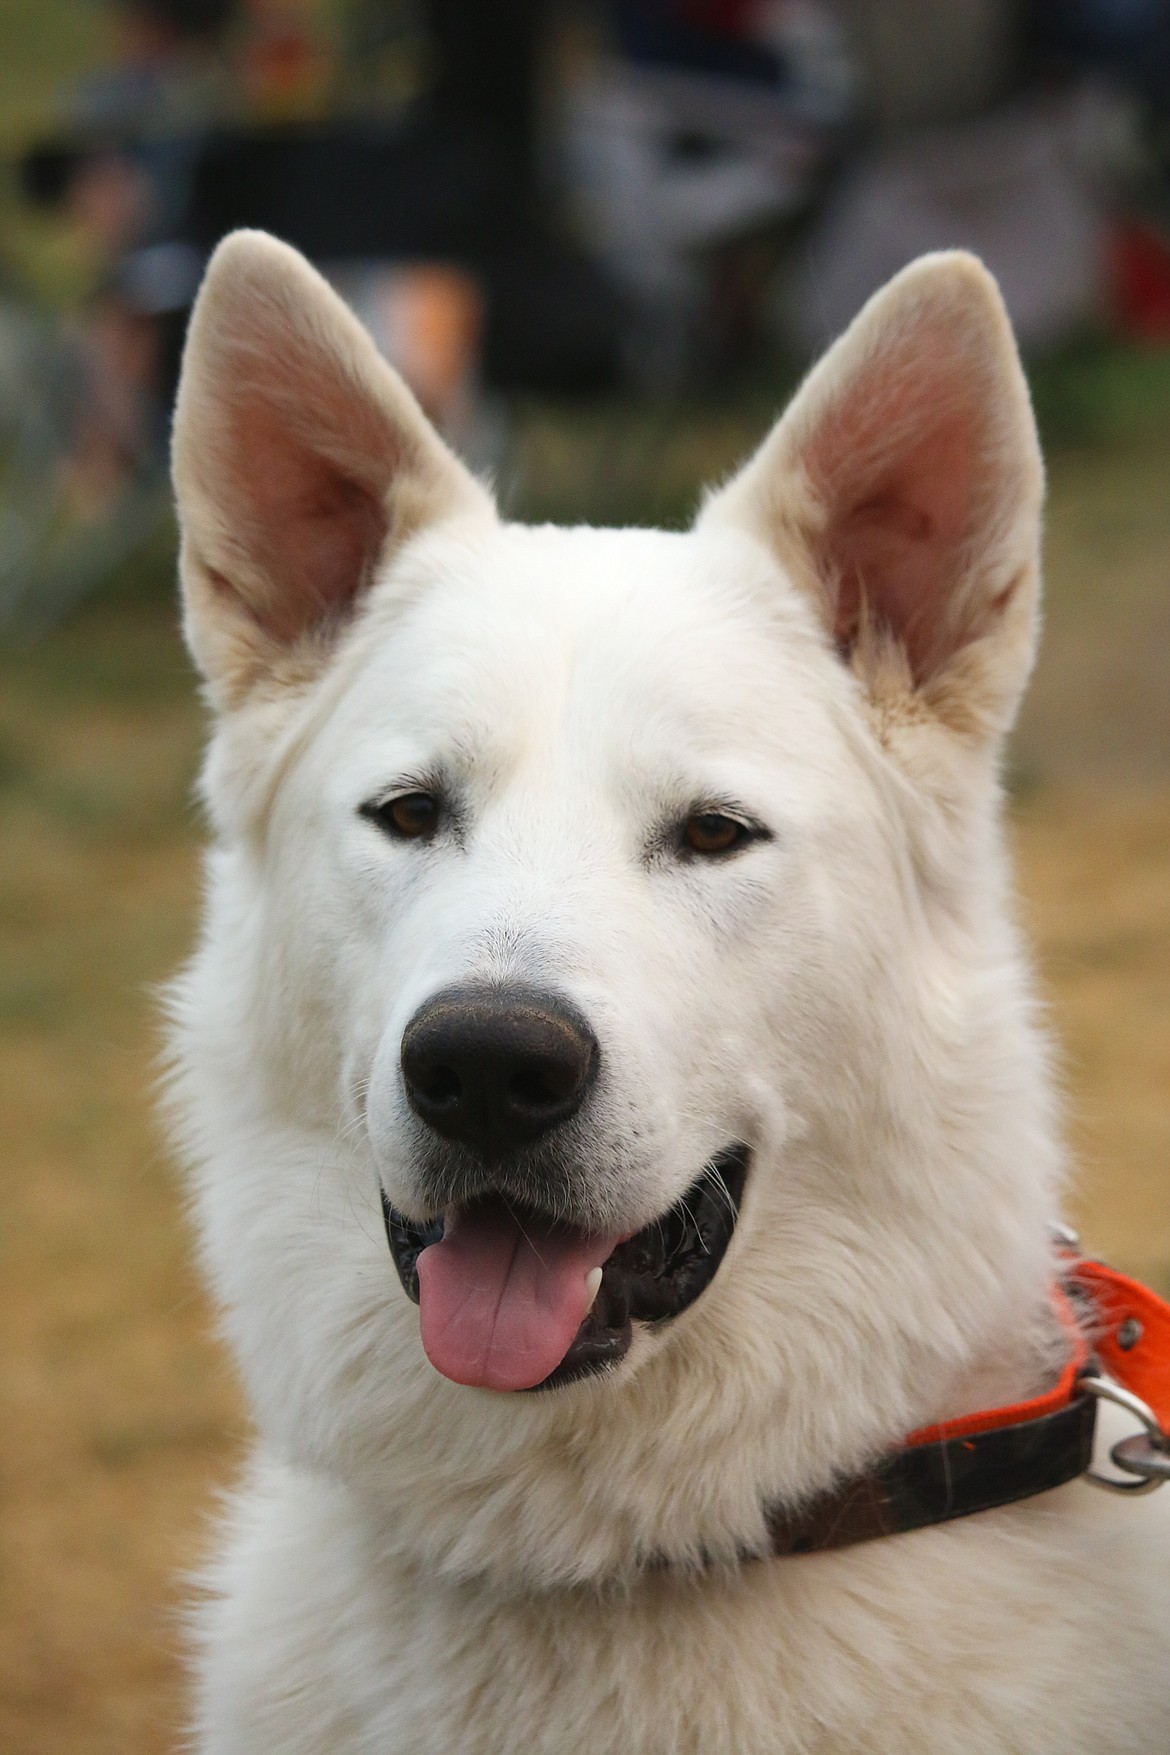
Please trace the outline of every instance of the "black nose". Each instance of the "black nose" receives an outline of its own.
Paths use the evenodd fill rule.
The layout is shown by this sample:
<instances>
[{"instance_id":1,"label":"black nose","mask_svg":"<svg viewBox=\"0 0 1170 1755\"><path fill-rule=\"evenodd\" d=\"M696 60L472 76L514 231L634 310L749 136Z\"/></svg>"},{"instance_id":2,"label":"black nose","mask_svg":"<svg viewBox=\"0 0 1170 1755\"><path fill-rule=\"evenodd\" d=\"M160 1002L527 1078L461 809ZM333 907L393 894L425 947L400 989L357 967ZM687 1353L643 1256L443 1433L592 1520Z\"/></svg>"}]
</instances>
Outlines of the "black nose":
<instances>
[{"instance_id":1,"label":"black nose","mask_svg":"<svg viewBox=\"0 0 1170 1755\"><path fill-rule=\"evenodd\" d=\"M466 1145L485 1158L494 1158L532 1142L577 1112L598 1061L598 1041L582 1016L563 999L530 988L464 988L448 988L425 1003L408 1023L402 1040L401 1063L408 1099L416 1114L439 1134Z\"/></svg>"}]
</instances>

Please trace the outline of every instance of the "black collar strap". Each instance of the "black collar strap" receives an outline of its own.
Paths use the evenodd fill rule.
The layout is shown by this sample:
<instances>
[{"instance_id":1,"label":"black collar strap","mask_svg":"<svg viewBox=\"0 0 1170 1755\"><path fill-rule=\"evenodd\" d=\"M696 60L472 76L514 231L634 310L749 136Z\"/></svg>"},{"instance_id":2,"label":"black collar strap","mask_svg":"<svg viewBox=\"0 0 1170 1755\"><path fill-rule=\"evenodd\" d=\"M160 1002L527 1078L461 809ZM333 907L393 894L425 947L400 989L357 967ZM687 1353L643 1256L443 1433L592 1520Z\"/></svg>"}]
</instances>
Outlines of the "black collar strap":
<instances>
[{"instance_id":1,"label":"black collar strap","mask_svg":"<svg viewBox=\"0 0 1170 1755\"><path fill-rule=\"evenodd\" d=\"M1025 1499L1071 1481L1088 1470L1092 1457L1097 1403L1093 1395L1081 1392L1063 1409L969 1437L947 1437L905 1447L794 1512L778 1507L767 1514L772 1555L823 1551L944 1522Z\"/></svg>"}]
</instances>

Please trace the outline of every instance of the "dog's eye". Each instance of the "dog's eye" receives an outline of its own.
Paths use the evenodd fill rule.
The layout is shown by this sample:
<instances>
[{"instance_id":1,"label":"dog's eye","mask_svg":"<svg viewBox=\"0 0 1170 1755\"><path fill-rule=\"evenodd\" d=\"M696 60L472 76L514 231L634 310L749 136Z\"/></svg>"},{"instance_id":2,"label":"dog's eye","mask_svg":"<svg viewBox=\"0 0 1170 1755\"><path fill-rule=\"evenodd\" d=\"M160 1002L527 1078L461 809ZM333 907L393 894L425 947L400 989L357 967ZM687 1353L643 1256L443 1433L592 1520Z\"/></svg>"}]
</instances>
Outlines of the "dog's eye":
<instances>
[{"instance_id":1,"label":"dog's eye","mask_svg":"<svg viewBox=\"0 0 1170 1755\"><path fill-rule=\"evenodd\" d=\"M716 812L701 812L690 815L683 829L683 844L687 851L706 856L716 856L729 853L737 849L751 838L751 830L742 822L732 817Z\"/></svg>"},{"instance_id":2,"label":"dog's eye","mask_svg":"<svg viewBox=\"0 0 1170 1755\"><path fill-rule=\"evenodd\" d=\"M426 838L433 834L438 824L440 812L439 802L432 794L422 791L413 791L390 799L363 805L360 813L372 821L387 834L395 838L417 840Z\"/></svg>"}]
</instances>

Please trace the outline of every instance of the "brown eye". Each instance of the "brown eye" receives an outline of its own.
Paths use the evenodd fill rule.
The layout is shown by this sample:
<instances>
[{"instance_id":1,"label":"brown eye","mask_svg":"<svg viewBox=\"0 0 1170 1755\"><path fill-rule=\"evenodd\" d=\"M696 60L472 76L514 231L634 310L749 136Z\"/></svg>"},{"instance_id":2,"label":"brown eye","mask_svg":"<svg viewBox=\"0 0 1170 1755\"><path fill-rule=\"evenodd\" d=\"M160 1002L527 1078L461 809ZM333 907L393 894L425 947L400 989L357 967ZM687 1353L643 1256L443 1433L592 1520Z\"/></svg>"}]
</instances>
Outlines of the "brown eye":
<instances>
[{"instance_id":1,"label":"brown eye","mask_svg":"<svg viewBox=\"0 0 1170 1755\"><path fill-rule=\"evenodd\" d=\"M715 812L695 813L688 818L684 827L683 838L685 846L691 852L709 856L729 853L748 839L750 832L743 823L731 817Z\"/></svg>"},{"instance_id":2,"label":"brown eye","mask_svg":"<svg viewBox=\"0 0 1170 1755\"><path fill-rule=\"evenodd\" d=\"M437 827L440 813L438 800L431 794L420 790L398 796L386 801L363 806L361 812L392 837L418 840L430 836Z\"/></svg>"}]
</instances>

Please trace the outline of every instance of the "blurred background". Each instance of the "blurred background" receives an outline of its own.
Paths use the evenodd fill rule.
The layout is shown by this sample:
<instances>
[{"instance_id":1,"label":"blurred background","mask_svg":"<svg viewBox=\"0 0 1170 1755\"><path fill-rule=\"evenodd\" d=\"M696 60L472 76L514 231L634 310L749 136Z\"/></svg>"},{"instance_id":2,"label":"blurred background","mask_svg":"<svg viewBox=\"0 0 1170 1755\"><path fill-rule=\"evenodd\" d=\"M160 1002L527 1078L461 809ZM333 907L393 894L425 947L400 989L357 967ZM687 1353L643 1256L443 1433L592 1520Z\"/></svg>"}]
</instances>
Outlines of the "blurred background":
<instances>
[{"instance_id":1,"label":"blurred background","mask_svg":"<svg viewBox=\"0 0 1170 1755\"><path fill-rule=\"evenodd\" d=\"M155 990L192 942L200 825L190 797L202 730L193 679L175 631L173 523L165 475L168 420L186 315L209 249L234 224L261 224L301 245L352 303L430 411L520 518L683 523L701 488L754 445L810 360L887 275L925 248L974 247L998 274L1024 346L1050 467L1046 642L1008 776L1022 896L1068 1089L1074 1213L1090 1247L1170 1293L1170 0L321 0L4 0L0 8L0 1092L8 1147L0 1181L0 1747L17 1755L174 1750L182 1713L178 1578L203 1552L215 1488L232 1478L247 1426L192 1268L176 1178L151 1108L159 1039Z\"/></svg>"}]
</instances>

